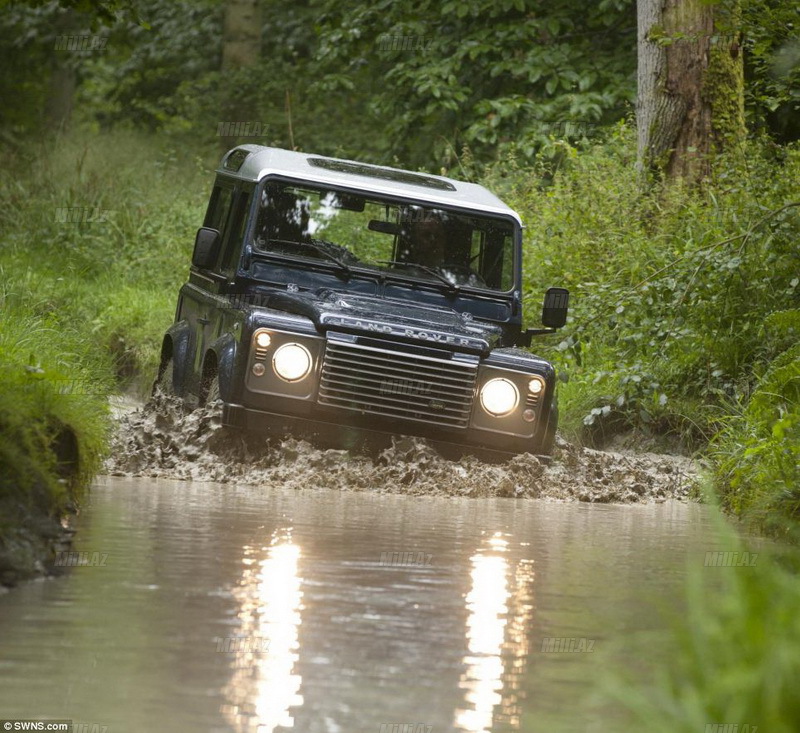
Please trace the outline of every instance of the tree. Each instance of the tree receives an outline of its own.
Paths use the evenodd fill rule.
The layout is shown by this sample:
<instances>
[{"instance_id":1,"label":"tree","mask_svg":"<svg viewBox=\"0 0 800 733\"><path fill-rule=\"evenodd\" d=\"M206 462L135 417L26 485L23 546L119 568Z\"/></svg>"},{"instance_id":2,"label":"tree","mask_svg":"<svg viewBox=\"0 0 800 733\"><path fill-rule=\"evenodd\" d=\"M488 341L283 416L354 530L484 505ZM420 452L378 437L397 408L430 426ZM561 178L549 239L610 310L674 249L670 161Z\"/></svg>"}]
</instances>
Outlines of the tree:
<instances>
[{"instance_id":1,"label":"tree","mask_svg":"<svg viewBox=\"0 0 800 733\"><path fill-rule=\"evenodd\" d=\"M225 0L222 60L222 100L220 110L223 124L238 123L254 122L256 104L251 94L245 93L238 81L239 70L255 68L259 64L261 45L261 16L259 0ZM224 151L236 144L237 136L224 133L220 135L220 146Z\"/></svg>"},{"instance_id":2,"label":"tree","mask_svg":"<svg viewBox=\"0 0 800 733\"><path fill-rule=\"evenodd\" d=\"M600 0L588 3L569 0L357 0L346 4L336 0L316 0L318 15L320 86L336 84L368 93L388 144L388 157L396 156L406 165L453 166L454 156L465 144L477 160L492 160L504 147L512 145L525 157L531 158L551 138L581 138L600 126L623 119L635 97L634 0Z\"/></svg>"},{"instance_id":3,"label":"tree","mask_svg":"<svg viewBox=\"0 0 800 733\"><path fill-rule=\"evenodd\" d=\"M638 91L637 98L638 162L641 169L656 169L664 172L667 177L699 181L709 172L713 155L741 141L745 134L742 54L738 23L739 17L738 0L638 0Z\"/></svg>"}]
</instances>

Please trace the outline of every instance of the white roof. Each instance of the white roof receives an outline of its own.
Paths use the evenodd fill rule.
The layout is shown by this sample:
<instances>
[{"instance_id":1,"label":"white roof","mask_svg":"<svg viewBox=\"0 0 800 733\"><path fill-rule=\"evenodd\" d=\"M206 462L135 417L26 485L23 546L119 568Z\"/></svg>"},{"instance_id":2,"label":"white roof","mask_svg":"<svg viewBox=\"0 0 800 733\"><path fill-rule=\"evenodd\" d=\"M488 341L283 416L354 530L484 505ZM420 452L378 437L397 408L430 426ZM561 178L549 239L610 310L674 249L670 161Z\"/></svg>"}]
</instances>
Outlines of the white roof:
<instances>
[{"instance_id":1,"label":"white roof","mask_svg":"<svg viewBox=\"0 0 800 733\"><path fill-rule=\"evenodd\" d=\"M392 197L409 198L440 205L457 207L510 216L521 223L520 217L496 196L480 185L451 179L446 177L363 163L356 161L332 158L250 144L237 146L236 150L248 151L248 155L237 172L224 167L224 162L232 151L224 155L217 173L252 181L259 181L267 175L278 175L321 184L372 192ZM370 170L369 174L358 173L351 170L337 170L325 167L327 163L347 169L353 167ZM393 180L393 174L398 174L406 180ZM321 165L314 165L310 160L321 161ZM421 177L419 184L414 182L414 177ZM429 185L422 185L425 178Z\"/></svg>"}]
</instances>

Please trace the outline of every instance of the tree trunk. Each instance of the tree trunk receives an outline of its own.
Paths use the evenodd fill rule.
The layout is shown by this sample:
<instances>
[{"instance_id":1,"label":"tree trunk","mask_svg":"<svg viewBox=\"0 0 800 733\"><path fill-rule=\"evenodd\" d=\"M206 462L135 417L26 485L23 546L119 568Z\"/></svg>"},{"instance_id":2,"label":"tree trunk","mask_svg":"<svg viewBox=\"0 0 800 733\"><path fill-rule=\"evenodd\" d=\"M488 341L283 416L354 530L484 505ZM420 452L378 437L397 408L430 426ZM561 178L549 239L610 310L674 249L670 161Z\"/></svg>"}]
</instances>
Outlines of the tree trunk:
<instances>
[{"instance_id":1,"label":"tree trunk","mask_svg":"<svg viewBox=\"0 0 800 733\"><path fill-rule=\"evenodd\" d=\"M48 85L48 94L44 108L44 116L47 129L51 131L60 131L66 129L69 125L72 113L76 83L75 62L74 53L66 49L58 50L54 48L55 42L50 40L50 77ZM54 27L56 39L60 36L69 36L75 32L76 24L73 11L65 11L58 14Z\"/></svg>"},{"instance_id":2,"label":"tree trunk","mask_svg":"<svg viewBox=\"0 0 800 733\"><path fill-rule=\"evenodd\" d=\"M255 128L255 100L251 94L246 91L248 85L242 85L237 77L238 70L255 67L260 61L261 29L261 16L259 0L226 0L225 5L222 60L223 88L220 103L221 118L218 133L221 151L226 151L237 144L240 131Z\"/></svg>"},{"instance_id":3,"label":"tree trunk","mask_svg":"<svg viewBox=\"0 0 800 733\"><path fill-rule=\"evenodd\" d=\"M261 32L261 14L258 0L227 0L225 7L222 66L223 71L233 70L257 65L260 58Z\"/></svg>"},{"instance_id":4,"label":"tree trunk","mask_svg":"<svg viewBox=\"0 0 800 733\"><path fill-rule=\"evenodd\" d=\"M705 0L638 0L638 89L637 104L638 164L640 170L661 170L670 178L681 178L697 183L709 172L713 155L738 142L745 136L742 57L739 51L739 34L735 30L738 13L735 0L713 6Z\"/></svg>"}]
</instances>

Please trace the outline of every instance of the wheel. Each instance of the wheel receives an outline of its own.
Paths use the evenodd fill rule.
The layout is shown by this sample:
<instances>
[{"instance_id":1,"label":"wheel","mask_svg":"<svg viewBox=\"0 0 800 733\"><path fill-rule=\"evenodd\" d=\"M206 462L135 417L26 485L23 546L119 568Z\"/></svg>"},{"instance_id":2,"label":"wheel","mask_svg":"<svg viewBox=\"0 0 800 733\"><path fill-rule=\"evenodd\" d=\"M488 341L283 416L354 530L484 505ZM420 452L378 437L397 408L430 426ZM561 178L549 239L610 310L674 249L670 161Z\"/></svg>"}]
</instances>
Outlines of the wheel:
<instances>
[{"instance_id":1,"label":"wheel","mask_svg":"<svg viewBox=\"0 0 800 733\"><path fill-rule=\"evenodd\" d=\"M154 385L153 392L160 390L163 394L173 396L176 394L174 383L174 361L171 356L165 363Z\"/></svg>"},{"instance_id":2,"label":"wheel","mask_svg":"<svg viewBox=\"0 0 800 733\"><path fill-rule=\"evenodd\" d=\"M211 405L221 399L218 374L215 373L207 382L204 391L204 396L202 402L205 405Z\"/></svg>"},{"instance_id":3,"label":"wheel","mask_svg":"<svg viewBox=\"0 0 800 733\"><path fill-rule=\"evenodd\" d=\"M540 451L542 455L551 455L554 447L558 422L558 406L554 403L551 408L547 426L540 447Z\"/></svg>"}]
</instances>

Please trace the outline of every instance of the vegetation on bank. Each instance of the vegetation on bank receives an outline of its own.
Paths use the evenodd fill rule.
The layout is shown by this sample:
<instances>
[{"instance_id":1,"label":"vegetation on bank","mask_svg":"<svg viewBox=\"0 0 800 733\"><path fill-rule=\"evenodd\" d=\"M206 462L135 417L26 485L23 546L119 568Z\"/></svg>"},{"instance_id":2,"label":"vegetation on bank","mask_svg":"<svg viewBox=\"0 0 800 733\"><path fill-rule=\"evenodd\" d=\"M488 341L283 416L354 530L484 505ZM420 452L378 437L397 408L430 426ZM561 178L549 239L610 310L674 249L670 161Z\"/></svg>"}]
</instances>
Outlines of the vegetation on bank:
<instances>
[{"instance_id":1,"label":"vegetation on bank","mask_svg":"<svg viewBox=\"0 0 800 733\"><path fill-rule=\"evenodd\" d=\"M631 714L631 724L625 730L659 733L733 732L738 733L794 733L800 724L800 702L795 691L800 674L800 589L797 578L799 556L796 549L744 541L719 513L714 515L715 537L723 537L723 543L705 556L694 556L688 561L686 591L679 610L663 611L664 627L660 634L672 650L670 665L654 668L644 659L627 673L613 676L605 686L606 696Z\"/></svg>"},{"instance_id":2,"label":"vegetation on bank","mask_svg":"<svg viewBox=\"0 0 800 733\"><path fill-rule=\"evenodd\" d=\"M36 562L49 554L43 535L55 538L53 524L78 500L98 468L109 434L108 395L124 389L146 390L155 366L161 333L173 315L176 291L186 272L194 229L204 213L205 195L197 172L206 170L191 159L178 161L152 139L122 133L96 139L78 135L59 138L48 146L4 149L0 177L0 492L0 579L36 573Z\"/></svg>"}]
</instances>

